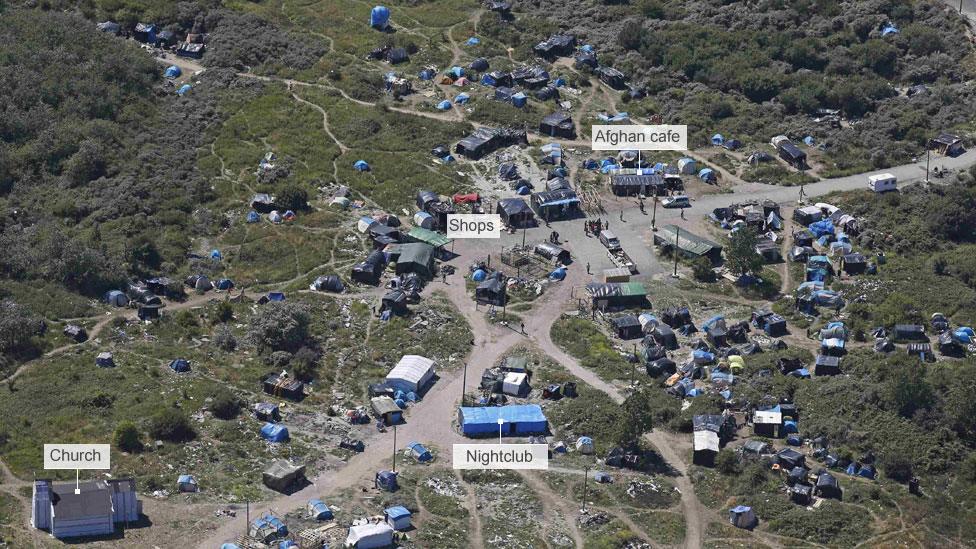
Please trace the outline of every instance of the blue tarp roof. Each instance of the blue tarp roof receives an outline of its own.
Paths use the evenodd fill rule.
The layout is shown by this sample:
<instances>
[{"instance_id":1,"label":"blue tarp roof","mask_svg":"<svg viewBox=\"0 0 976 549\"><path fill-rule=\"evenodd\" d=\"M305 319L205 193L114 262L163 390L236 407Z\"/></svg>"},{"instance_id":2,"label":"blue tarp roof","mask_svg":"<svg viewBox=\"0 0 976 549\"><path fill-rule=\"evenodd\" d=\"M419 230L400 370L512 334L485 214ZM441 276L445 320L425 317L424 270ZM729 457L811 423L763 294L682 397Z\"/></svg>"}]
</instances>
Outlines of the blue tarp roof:
<instances>
[{"instance_id":1,"label":"blue tarp roof","mask_svg":"<svg viewBox=\"0 0 976 549\"><path fill-rule=\"evenodd\" d=\"M289 440L289 433L287 428L280 424L266 423L261 429L261 436L266 440L273 442L283 442Z\"/></svg>"},{"instance_id":2,"label":"blue tarp roof","mask_svg":"<svg viewBox=\"0 0 976 549\"><path fill-rule=\"evenodd\" d=\"M498 420L502 419L507 424L515 424L514 431L518 434L542 433L547 430L548 422L540 406L531 404L529 405L512 405L496 407L460 407L460 416L463 432L468 435L497 433L499 429ZM503 432L512 433L512 427L503 427Z\"/></svg>"},{"instance_id":3,"label":"blue tarp roof","mask_svg":"<svg viewBox=\"0 0 976 549\"><path fill-rule=\"evenodd\" d=\"M270 525L275 529L277 536L282 536L287 535L288 530L285 524L277 517L273 515L267 514L254 520L252 523L260 529L266 525Z\"/></svg>"},{"instance_id":4,"label":"blue tarp roof","mask_svg":"<svg viewBox=\"0 0 976 549\"><path fill-rule=\"evenodd\" d=\"M396 520L402 518L411 516L411 512L403 506L393 506L385 509L385 513L390 519Z\"/></svg>"},{"instance_id":5,"label":"blue tarp roof","mask_svg":"<svg viewBox=\"0 0 976 549\"><path fill-rule=\"evenodd\" d=\"M196 482L193 476L186 474L182 474L184 475L179 475L178 479L178 483L183 484L183 483L187 483L196 484Z\"/></svg>"}]
</instances>

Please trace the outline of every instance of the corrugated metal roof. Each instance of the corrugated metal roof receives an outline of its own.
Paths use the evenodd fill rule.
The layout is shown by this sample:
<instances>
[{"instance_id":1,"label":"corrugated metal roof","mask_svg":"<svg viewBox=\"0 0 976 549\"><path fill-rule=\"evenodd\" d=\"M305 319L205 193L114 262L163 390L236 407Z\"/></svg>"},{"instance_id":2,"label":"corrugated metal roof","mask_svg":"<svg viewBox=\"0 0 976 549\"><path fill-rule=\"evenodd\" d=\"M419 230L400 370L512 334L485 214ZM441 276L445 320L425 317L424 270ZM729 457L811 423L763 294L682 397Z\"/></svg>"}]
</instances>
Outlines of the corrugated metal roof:
<instances>
[{"instance_id":1,"label":"corrugated metal roof","mask_svg":"<svg viewBox=\"0 0 976 549\"><path fill-rule=\"evenodd\" d=\"M654 239L657 244L665 244L669 246L675 246L676 241L679 249L692 254L700 256L709 254L716 250L721 251L722 246L714 242L696 235L680 228L674 225L665 225L654 235Z\"/></svg>"}]
</instances>

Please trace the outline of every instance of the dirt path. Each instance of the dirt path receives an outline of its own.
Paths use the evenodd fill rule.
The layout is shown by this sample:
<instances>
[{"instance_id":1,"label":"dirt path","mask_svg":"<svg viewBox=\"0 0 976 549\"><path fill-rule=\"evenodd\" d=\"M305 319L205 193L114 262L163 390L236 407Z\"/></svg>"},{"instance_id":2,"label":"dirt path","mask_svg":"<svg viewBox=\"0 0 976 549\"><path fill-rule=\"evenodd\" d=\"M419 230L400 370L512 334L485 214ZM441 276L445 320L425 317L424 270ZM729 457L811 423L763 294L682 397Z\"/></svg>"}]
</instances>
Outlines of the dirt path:
<instances>
[{"instance_id":1,"label":"dirt path","mask_svg":"<svg viewBox=\"0 0 976 549\"><path fill-rule=\"evenodd\" d=\"M467 532L468 536L468 540L472 547L484 547L483 532L483 528L480 514L478 510L477 498L474 487L465 482L459 470L454 470L455 476L465 489L465 503L471 519L471 529Z\"/></svg>"},{"instance_id":2,"label":"dirt path","mask_svg":"<svg viewBox=\"0 0 976 549\"><path fill-rule=\"evenodd\" d=\"M340 156L345 154L349 151L349 147L342 143L333 133L329 125L328 114L324 108L316 104L299 97L296 93L292 92L291 95L297 102L308 106L316 110L322 114L323 120L323 129L340 149Z\"/></svg>"},{"instance_id":3,"label":"dirt path","mask_svg":"<svg viewBox=\"0 0 976 549\"><path fill-rule=\"evenodd\" d=\"M544 516L553 516L557 513L565 520L576 547L580 549L584 548L584 541L580 533L576 520L579 511L566 498L555 493L535 472L527 471L519 471L520 476L539 498L542 504ZM544 533L546 529L544 524Z\"/></svg>"}]
</instances>

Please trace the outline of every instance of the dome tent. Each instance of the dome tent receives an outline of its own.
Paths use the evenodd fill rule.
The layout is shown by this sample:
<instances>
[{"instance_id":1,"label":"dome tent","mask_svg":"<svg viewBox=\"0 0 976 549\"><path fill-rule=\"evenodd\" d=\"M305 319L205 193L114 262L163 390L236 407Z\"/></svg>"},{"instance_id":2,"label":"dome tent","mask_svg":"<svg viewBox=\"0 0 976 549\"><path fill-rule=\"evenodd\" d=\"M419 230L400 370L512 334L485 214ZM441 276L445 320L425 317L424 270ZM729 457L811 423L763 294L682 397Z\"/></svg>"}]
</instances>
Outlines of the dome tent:
<instances>
[{"instance_id":1,"label":"dome tent","mask_svg":"<svg viewBox=\"0 0 976 549\"><path fill-rule=\"evenodd\" d=\"M285 442L289 440L289 432L287 428L280 424L266 423L261 429L260 433L262 438L271 442Z\"/></svg>"},{"instance_id":2,"label":"dome tent","mask_svg":"<svg viewBox=\"0 0 976 549\"><path fill-rule=\"evenodd\" d=\"M370 166L366 161L362 160L357 160L353 165L354 169L361 172L368 171L370 170Z\"/></svg>"},{"instance_id":3,"label":"dome tent","mask_svg":"<svg viewBox=\"0 0 976 549\"><path fill-rule=\"evenodd\" d=\"M180 77L182 73L181 69L177 65L172 65L166 69L164 73L164 77L167 78L172 79Z\"/></svg>"},{"instance_id":4,"label":"dome tent","mask_svg":"<svg viewBox=\"0 0 976 549\"><path fill-rule=\"evenodd\" d=\"M451 102L448 100L444 100L437 104L437 109L442 110L449 110L451 107Z\"/></svg>"},{"instance_id":5,"label":"dome tent","mask_svg":"<svg viewBox=\"0 0 976 549\"><path fill-rule=\"evenodd\" d=\"M478 282L484 281L488 274L482 269L478 269L473 272L471 278L472 280Z\"/></svg>"},{"instance_id":6,"label":"dome tent","mask_svg":"<svg viewBox=\"0 0 976 549\"><path fill-rule=\"evenodd\" d=\"M246 217L246 222L249 223L255 223L260 221L260 214L258 214L258 212L251 210L253 211L249 211Z\"/></svg>"},{"instance_id":7,"label":"dome tent","mask_svg":"<svg viewBox=\"0 0 976 549\"><path fill-rule=\"evenodd\" d=\"M181 373L188 372L191 370L189 361L181 358L174 360L170 362L169 366L174 372Z\"/></svg>"},{"instance_id":8,"label":"dome tent","mask_svg":"<svg viewBox=\"0 0 976 549\"><path fill-rule=\"evenodd\" d=\"M185 84L179 88L176 93L181 96L185 95L187 93L191 90L192 86L189 84Z\"/></svg>"},{"instance_id":9,"label":"dome tent","mask_svg":"<svg viewBox=\"0 0 976 549\"><path fill-rule=\"evenodd\" d=\"M370 14L370 26L376 29L383 30L389 27L390 12L388 8L381 5L373 7Z\"/></svg>"}]
</instances>

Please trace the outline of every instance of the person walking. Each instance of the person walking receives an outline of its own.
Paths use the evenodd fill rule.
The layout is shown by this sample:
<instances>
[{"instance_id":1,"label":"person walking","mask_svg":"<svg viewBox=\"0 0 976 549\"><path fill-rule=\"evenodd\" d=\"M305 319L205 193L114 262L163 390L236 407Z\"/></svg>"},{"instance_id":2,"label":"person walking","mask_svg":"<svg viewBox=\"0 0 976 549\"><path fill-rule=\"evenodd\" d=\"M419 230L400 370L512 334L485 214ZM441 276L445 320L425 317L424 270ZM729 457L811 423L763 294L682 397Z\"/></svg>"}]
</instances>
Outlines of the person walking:
<instances>
[{"instance_id":1,"label":"person walking","mask_svg":"<svg viewBox=\"0 0 976 549\"><path fill-rule=\"evenodd\" d=\"M591 267L589 262L587 262L586 266L586 270L587 274L591 274Z\"/></svg>"},{"instance_id":2,"label":"person walking","mask_svg":"<svg viewBox=\"0 0 976 549\"><path fill-rule=\"evenodd\" d=\"M623 209L621 209L620 212L619 218L622 223L624 220L624 216Z\"/></svg>"}]
</instances>

